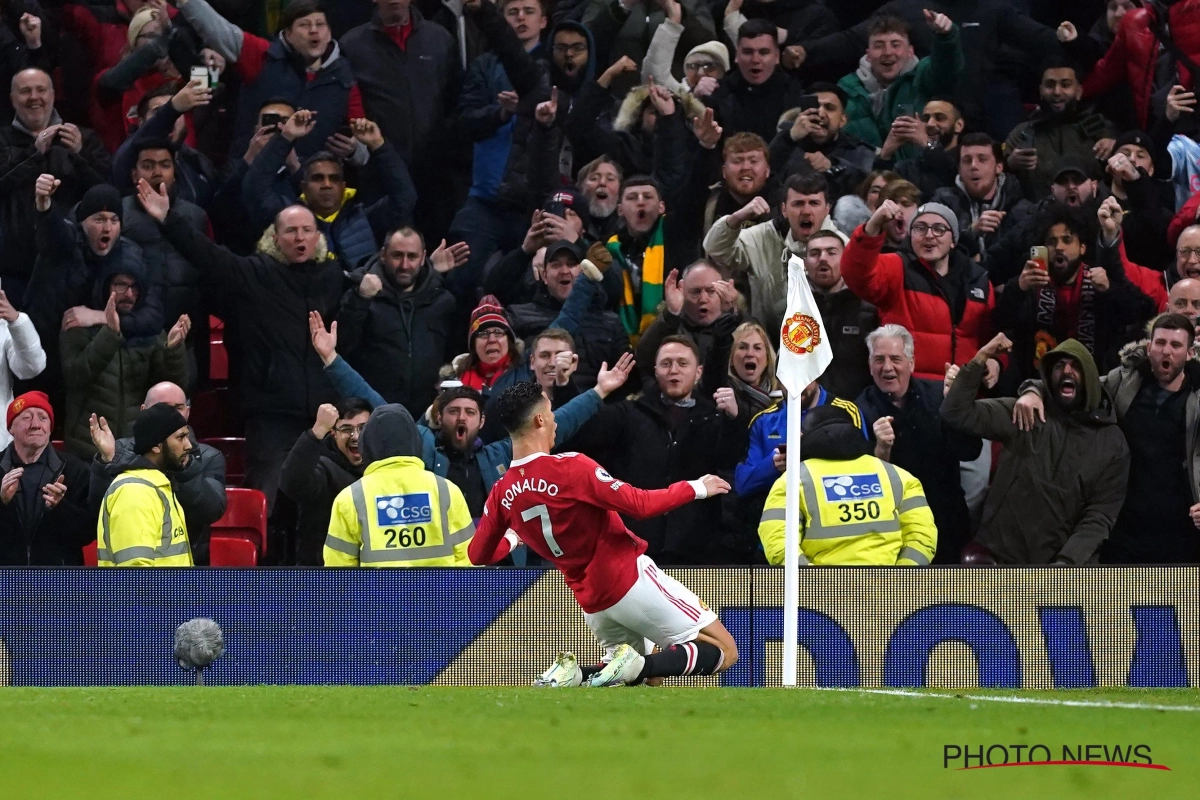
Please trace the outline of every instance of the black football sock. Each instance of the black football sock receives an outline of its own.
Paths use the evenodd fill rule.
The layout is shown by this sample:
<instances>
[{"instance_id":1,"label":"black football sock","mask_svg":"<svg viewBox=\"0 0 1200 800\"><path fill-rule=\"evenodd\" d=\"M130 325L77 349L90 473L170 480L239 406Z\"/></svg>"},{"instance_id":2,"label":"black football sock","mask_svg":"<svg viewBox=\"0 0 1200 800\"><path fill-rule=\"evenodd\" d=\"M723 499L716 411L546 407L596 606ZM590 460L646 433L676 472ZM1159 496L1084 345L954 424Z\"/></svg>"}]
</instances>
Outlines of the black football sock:
<instances>
[{"instance_id":1,"label":"black football sock","mask_svg":"<svg viewBox=\"0 0 1200 800\"><path fill-rule=\"evenodd\" d=\"M692 675L711 675L719 669L723 661L723 654L718 646L706 642L694 641L678 645L674 645L664 651L645 656L645 664L638 678L639 682L649 678Z\"/></svg>"},{"instance_id":2,"label":"black football sock","mask_svg":"<svg viewBox=\"0 0 1200 800\"><path fill-rule=\"evenodd\" d=\"M585 681L589 680L592 676L599 672L604 668L605 664L600 664L593 666L580 665L583 680Z\"/></svg>"}]
</instances>

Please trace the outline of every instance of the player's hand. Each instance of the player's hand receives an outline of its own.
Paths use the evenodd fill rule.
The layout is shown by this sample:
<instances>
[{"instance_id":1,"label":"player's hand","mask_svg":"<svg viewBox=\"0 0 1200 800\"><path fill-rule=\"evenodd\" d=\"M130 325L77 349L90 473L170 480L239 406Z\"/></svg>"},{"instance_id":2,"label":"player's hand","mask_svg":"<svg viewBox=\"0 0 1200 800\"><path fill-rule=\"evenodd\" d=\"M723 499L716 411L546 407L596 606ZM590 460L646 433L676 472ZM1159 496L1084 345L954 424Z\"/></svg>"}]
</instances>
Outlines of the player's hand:
<instances>
[{"instance_id":1,"label":"player's hand","mask_svg":"<svg viewBox=\"0 0 1200 800\"><path fill-rule=\"evenodd\" d=\"M282 136L289 141L294 141L308 135L315 128L317 112L304 109L296 111L284 122L279 131Z\"/></svg>"},{"instance_id":2,"label":"player's hand","mask_svg":"<svg viewBox=\"0 0 1200 800\"><path fill-rule=\"evenodd\" d=\"M996 232L1002 223L1006 215L1006 212L993 210L982 211L979 218L972 225L972 229L976 234L985 235L989 235Z\"/></svg>"},{"instance_id":3,"label":"player's hand","mask_svg":"<svg viewBox=\"0 0 1200 800\"><path fill-rule=\"evenodd\" d=\"M172 327L168 333L167 344L167 349L174 349L184 343L191 327L190 317L183 313Z\"/></svg>"},{"instance_id":4,"label":"player's hand","mask_svg":"<svg viewBox=\"0 0 1200 800\"><path fill-rule=\"evenodd\" d=\"M355 138L367 147L370 152L374 152L386 142L378 125L374 121L364 118L357 118L350 121L350 126Z\"/></svg>"},{"instance_id":5,"label":"player's hand","mask_svg":"<svg viewBox=\"0 0 1200 800\"><path fill-rule=\"evenodd\" d=\"M111 462L115 456L115 437L103 415L99 417L93 413L89 419L89 428L91 439L98 451L101 461L105 463Z\"/></svg>"},{"instance_id":6,"label":"player's hand","mask_svg":"<svg viewBox=\"0 0 1200 800\"><path fill-rule=\"evenodd\" d=\"M465 242L458 242L448 246L444 238L430 256L430 262L436 272L444 274L467 263L470 255L469 245Z\"/></svg>"},{"instance_id":7,"label":"player's hand","mask_svg":"<svg viewBox=\"0 0 1200 800\"><path fill-rule=\"evenodd\" d=\"M38 211L43 213L49 210L51 206L51 199L54 194L61 184L61 181L51 174L41 174L37 179L35 183L35 206Z\"/></svg>"},{"instance_id":8,"label":"player's hand","mask_svg":"<svg viewBox=\"0 0 1200 800\"><path fill-rule=\"evenodd\" d=\"M29 50L36 50L41 48L42 44L42 22L41 18L30 13L26 12L21 15L18 26L26 45Z\"/></svg>"},{"instance_id":9,"label":"player's hand","mask_svg":"<svg viewBox=\"0 0 1200 800\"><path fill-rule=\"evenodd\" d=\"M1063 43L1068 43L1075 40L1078 36L1077 28L1070 21L1062 21L1056 29L1056 36L1059 41Z\"/></svg>"},{"instance_id":10,"label":"player's hand","mask_svg":"<svg viewBox=\"0 0 1200 800\"><path fill-rule=\"evenodd\" d=\"M67 488L65 481L65 476L59 475L54 483L47 484L42 487L42 494L45 507L49 510L54 509L62 500L66 496Z\"/></svg>"},{"instance_id":11,"label":"player's hand","mask_svg":"<svg viewBox=\"0 0 1200 800\"><path fill-rule=\"evenodd\" d=\"M579 359L578 354L568 351L563 351L556 354L555 359L555 384L561 387L565 387L570 381L579 364Z\"/></svg>"},{"instance_id":12,"label":"player's hand","mask_svg":"<svg viewBox=\"0 0 1200 800\"><path fill-rule=\"evenodd\" d=\"M831 160L824 154L816 151L805 153L804 158L812 169L817 172L823 173L829 171L833 166Z\"/></svg>"},{"instance_id":13,"label":"player's hand","mask_svg":"<svg viewBox=\"0 0 1200 800\"><path fill-rule=\"evenodd\" d=\"M1091 280L1098 292L1107 292L1111 287L1109 278L1105 269L1101 267L1091 267L1087 269L1086 274Z\"/></svg>"},{"instance_id":14,"label":"player's hand","mask_svg":"<svg viewBox=\"0 0 1200 800\"><path fill-rule=\"evenodd\" d=\"M326 331L321 314L316 311L310 311L309 319L310 338L315 349L326 368L337 358L336 348L337 344L337 323L335 319L331 324L330 329Z\"/></svg>"},{"instance_id":15,"label":"player's hand","mask_svg":"<svg viewBox=\"0 0 1200 800\"><path fill-rule=\"evenodd\" d=\"M678 317L682 312L684 301L684 293L682 289L678 270L674 269L668 274L663 286L663 291L666 310L671 314Z\"/></svg>"},{"instance_id":16,"label":"player's hand","mask_svg":"<svg viewBox=\"0 0 1200 800\"><path fill-rule=\"evenodd\" d=\"M702 499L709 498L725 494L729 492L731 487L725 480L715 475L705 475L699 479L704 488L706 493L703 497L697 497L697 499Z\"/></svg>"},{"instance_id":17,"label":"player's hand","mask_svg":"<svg viewBox=\"0 0 1200 800\"><path fill-rule=\"evenodd\" d=\"M1127 156L1119 152L1111 156L1107 163L1107 171L1115 177L1120 177L1123 182L1132 182L1140 179L1140 174L1137 168Z\"/></svg>"},{"instance_id":18,"label":"player's hand","mask_svg":"<svg viewBox=\"0 0 1200 800\"><path fill-rule=\"evenodd\" d=\"M940 35L945 35L950 33L953 24L949 17L944 14L938 13L928 9L923 10L926 23L930 30L934 33Z\"/></svg>"},{"instance_id":19,"label":"player's hand","mask_svg":"<svg viewBox=\"0 0 1200 800\"><path fill-rule=\"evenodd\" d=\"M693 91L694 96L701 98L707 97L713 94L720 85L716 78L706 75L698 80L697 84Z\"/></svg>"},{"instance_id":20,"label":"player's hand","mask_svg":"<svg viewBox=\"0 0 1200 800\"><path fill-rule=\"evenodd\" d=\"M1035 170L1038 165L1038 153L1036 148L1019 148L1013 150L1009 155L1007 161L1008 170L1016 171L1028 171Z\"/></svg>"},{"instance_id":21,"label":"player's hand","mask_svg":"<svg viewBox=\"0 0 1200 800\"><path fill-rule=\"evenodd\" d=\"M19 313L8 299L6 293L0 290L0 318L10 323L15 323L19 317Z\"/></svg>"},{"instance_id":22,"label":"player's hand","mask_svg":"<svg viewBox=\"0 0 1200 800\"><path fill-rule=\"evenodd\" d=\"M713 397L718 409L722 411L731 419L736 419L739 412L736 396L733 389L728 387L721 387L714 393Z\"/></svg>"},{"instance_id":23,"label":"player's hand","mask_svg":"<svg viewBox=\"0 0 1200 800\"><path fill-rule=\"evenodd\" d=\"M819 128L820 114L820 108L811 108L803 110L798 114L789 131L789 136L793 142L799 142L810 135L813 131Z\"/></svg>"},{"instance_id":24,"label":"player's hand","mask_svg":"<svg viewBox=\"0 0 1200 800\"><path fill-rule=\"evenodd\" d=\"M550 99L537 104L535 110L534 114L536 121L544 127L549 127L553 125L557 118L558 114L558 91L557 87L552 87Z\"/></svg>"},{"instance_id":25,"label":"player's hand","mask_svg":"<svg viewBox=\"0 0 1200 800\"><path fill-rule=\"evenodd\" d=\"M1033 290L1039 290L1049 285L1051 280L1047 270L1042 269L1040 264L1029 259L1026 263L1018 279L1018 286L1021 291L1027 292Z\"/></svg>"},{"instance_id":26,"label":"player's hand","mask_svg":"<svg viewBox=\"0 0 1200 800\"><path fill-rule=\"evenodd\" d=\"M1197 99L1195 93L1187 90L1182 85L1173 85L1170 90L1166 99L1165 116L1172 123L1176 122L1182 114L1191 114L1195 112Z\"/></svg>"},{"instance_id":27,"label":"player's hand","mask_svg":"<svg viewBox=\"0 0 1200 800\"><path fill-rule=\"evenodd\" d=\"M947 362L944 366L943 395L945 397L949 392L960 371L960 367Z\"/></svg>"},{"instance_id":28,"label":"player's hand","mask_svg":"<svg viewBox=\"0 0 1200 800\"><path fill-rule=\"evenodd\" d=\"M383 288L382 282L379 276L369 272L365 274L360 282L357 292L362 299L371 299L377 295Z\"/></svg>"},{"instance_id":29,"label":"player's hand","mask_svg":"<svg viewBox=\"0 0 1200 800\"><path fill-rule=\"evenodd\" d=\"M0 503L6 505L10 503L20 486L21 478L23 474L23 467L18 467L5 474L0 482Z\"/></svg>"},{"instance_id":30,"label":"player's hand","mask_svg":"<svg viewBox=\"0 0 1200 800\"><path fill-rule=\"evenodd\" d=\"M975 360L983 362L989 359L995 359L1000 355L1009 352L1012 348L1012 342L1004 333L998 333L995 337L983 346L976 354Z\"/></svg>"},{"instance_id":31,"label":"player's hand","mask_svg":"<svg viewBox=\"0 0 1200 800\"><path fill-rule=\"evenodd\" d=\"M56 125L51 125L39 132L34 141L36 150L41 154L45 154L54 143L57 135L62 127L61 123Z\"/></svg>"},{"instance_id":32,"label":"player's hand","mask_svg":"<svg viewBox=\"0 0 1200 800\"><path fill-rule=\"evenodd\" d=\"M1112 245L1116 241L1123 223L1124 212L1118 200L1112 196L1108 196L1097 210L1097 216L1101 229L1103 244Z\"/></svg>"},{"instance_id":33,"label":"player's hand","mask_svg":"<svg viewBox=\"0 0 1200 800\"><path fill-rule=\"evenodd\" d=\"M161 187L161 191L156 191L144 178L139 180L136 188L139 202L147 214L159 222L164 222L170 210L170 200L165 182Z\"/></svg>"},{"instance_id":34,"label":"player's hand","mask_svg":"<svg viewBox=\"0 0 1200 800\"><path fill-rule=\"evenodd\" d=\"M899 204L891 200L884 200L878 207L864 226L864 232L870 236L877 236L883 233L885 225L892 220L902 215L903 210Z\"/></svg>"},{"instance_id":35,"label":"player's hand","mask_svg":"<svg viewBox=\"0 0 1200 800\"><path fill-rule=\"evenodd\" d=\"M603 362L597 376L595 390L602 399L606 398L625 384L636 363L632 353L626 352L619 358L614 366L610 369L607 362Z\"/></svg>"},{"instance_id":36,"label":"player's hand","mask_svg":"<svg viewBox=\"0 0 1200 800\"><path fill-rule=\"evenodd\" d=\"M1038 391L1030 391L1020 396L1014 405L1012 420L1014 425L1020 430L1025 432L1032 431L1039 421L1045 422L1044 400Z\"/></svg>"},{"instance_id":37,"label":"player's hand","mask_svg":"<svg viewBox=\"0 0 1200 800\"><path fill-rule=\"evenodd\" d=\"M713 108L706 108L703 113L693 121L693 132L702 147L706 149L714 149L719 141L723 133L723 129L715 120Z\"/></svg>"},{"instance_id":38,"label":"player's hand","mask_svg":"<svg viewBox=\"0 0 1200 800\"><path fill-rule=\"evenodd\" d=\"M319 406L315 422L311 430L313 434L318 440L324 439L335 426L339 418L339 414L337 409L334 405L326 403Z\"/></svg>"},{"instance_id":39,"label":"player's hand","mask_svg":"<svg viewBox=\"0 0 1200 800\"><path fill-rule=\"evenodd\" d=\"M74 154L79 154L82 149L83 140L82 133L78 127L71 123L63 123L60 127L60 142Z\"/></svg>"},{"instance_id":40,"label":"player's hand","mask_svg":"<svg viewBox=\"0 0 1200 800\"><path fill-rule=\"evenodd\" d=\"M752 200L736 211L731 215L730 220L734 227L738 227L752 220L770 213L770 206L767 200L760 196L756 196Z\"/></svg>"},{"instance_id":41,"label":"player's hand","mask_svg":"<svg viewBox=\"0 0 1200 800\"><path fill-rule=\"evenodd\" d=\"M675 113L676 106L675 99L670 91L656 84L652 75L648 82L651 101L657 113L661 117L670 116Z\"/></svg>"},{"instance_id":42,"label":"player's hand","mask_svg":"<svg viewBox=\"0 0 1200 800\"><path fill-rule=\"evenodd\" d=\"M895 441L895 433L892 425L894 418L890 416L885 416L876 420L872 427L877 444L884 445L889 452Z\"/></svg>"}]
</instances>

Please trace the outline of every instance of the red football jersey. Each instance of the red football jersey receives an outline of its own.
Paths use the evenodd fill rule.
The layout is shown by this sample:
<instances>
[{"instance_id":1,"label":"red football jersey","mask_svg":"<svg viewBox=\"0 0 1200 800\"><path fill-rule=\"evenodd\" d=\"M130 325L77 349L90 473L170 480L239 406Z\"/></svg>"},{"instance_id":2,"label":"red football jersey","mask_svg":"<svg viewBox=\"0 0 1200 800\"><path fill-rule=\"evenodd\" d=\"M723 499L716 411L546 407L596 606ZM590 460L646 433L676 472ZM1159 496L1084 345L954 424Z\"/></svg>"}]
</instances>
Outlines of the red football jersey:
<instances>
[{"instance_id":1,"label":"red football jersey","mask_svg":"<svg viewBox=\"0 0 1200 800\"><path fill-rule=\"evenodd\" d=\"M494 563L512 550L504 535L511 529L529 548L559 568L584 612L594 613L614 606L637 581L637 559L647 548L646 542L628 531L619 514L623 513L639 519L666 513L696 499L696 490L687 482L678 482L661 490L642 490L615 479L589 457L576 453L551 455L542 453L512 462L506 473L492 488L468 553L474 564Z\"/></svg>"}]
</instances>

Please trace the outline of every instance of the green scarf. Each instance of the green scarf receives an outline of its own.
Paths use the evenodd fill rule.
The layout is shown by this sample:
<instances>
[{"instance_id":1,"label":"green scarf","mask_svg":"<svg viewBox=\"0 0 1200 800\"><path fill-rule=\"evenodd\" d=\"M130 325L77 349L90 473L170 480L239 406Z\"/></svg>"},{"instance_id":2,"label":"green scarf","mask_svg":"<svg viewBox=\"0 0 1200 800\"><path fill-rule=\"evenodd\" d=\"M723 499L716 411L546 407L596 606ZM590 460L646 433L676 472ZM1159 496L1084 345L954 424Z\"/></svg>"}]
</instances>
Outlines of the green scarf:
<instances>
[{"instance_id":1,"label":"green scarf","mask_svg":"<svg viewBox=\"0 0 1200 800\"><path fill-rule=\"evenodd\" d=\"M665 258L663 230L664 217L660 216L651 234L643 256L641 275L641 294L640 305L636 301L632 280L632 268L620 250L619 236L614 235L606 243L606 248L621 266L624 286L622 305L619 310L620 318L632 345L636 345L641 334L656 318L658 307L663 299L663 289Z\"/></svg>"}]
</instances>

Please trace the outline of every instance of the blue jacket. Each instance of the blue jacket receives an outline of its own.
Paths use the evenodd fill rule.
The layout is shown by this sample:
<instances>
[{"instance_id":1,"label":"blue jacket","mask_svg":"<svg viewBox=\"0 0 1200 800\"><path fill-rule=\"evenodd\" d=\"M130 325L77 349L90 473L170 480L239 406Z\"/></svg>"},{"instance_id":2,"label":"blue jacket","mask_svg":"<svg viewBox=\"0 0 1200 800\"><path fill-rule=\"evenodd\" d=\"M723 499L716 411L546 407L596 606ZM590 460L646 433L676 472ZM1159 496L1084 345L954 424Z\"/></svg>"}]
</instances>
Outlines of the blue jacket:
<instances>
[{"instance_id":1,"label":"blue jacket","mask_svg":"<svg viewBox=\"0 0 1200 800\"><path fill-rule=\"evenodd\" d=\"M390 230L410 222L417 200L416 190L407 167L393 146L386 142L370 155L368 167L376 172L386 196L367 207L355 196L348 197L333 221L317 218L319 230L325 234L330 251L351 268L378 251L381 239ZM281 183L276 179L294 143L277 134L263 149L248 168L242 182L242 204L252 217L249 223L257 230L265 229L283 208L301 201L289 183Z\"/></svg>"},{"instance_id":2,"label":"blue jacket","mask_svg":"<svg viewBox=\"0 0 1200 800\"><path fill-rule=\"evenodd\" d=\"M780 401L756 415L750 422L750 442L746 459L736 466L734 476L734 489L738 495L745 496L768 492L782 473L774 467L773 456L776 449L787 442L786 402ZM828 393L824 387L819 387L819 395L817 406L832 404L847 410L866 438L871 439L863 415L853 401L844 400ZM803 409L802 418L807 414L809 409Z\"/></svg>"},{"instance_id":3,"label":"blue jacket","mask_svg":"<svg viewBox=\"0 0 1200 800\"><path fill-rule=\"evenodd\" d=\"M554 412L557 427L555 443L556 448L574 435L604 404L596 390L590 390L573 399ZM387 402L339 355L326 369L326 374L338 393L343 397L361 397L375 408ZM512 439L506 438L486 445L476 444L475 456L485 487L489 491L507 469L512 458ZM449 459L433 431L419 422L417 428L422 440L422 458L426 468L443 477L449 473Z\"/></svg>"}]
</instances>

